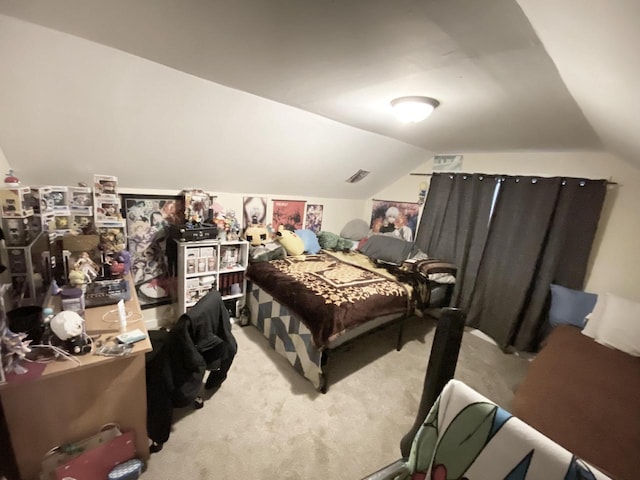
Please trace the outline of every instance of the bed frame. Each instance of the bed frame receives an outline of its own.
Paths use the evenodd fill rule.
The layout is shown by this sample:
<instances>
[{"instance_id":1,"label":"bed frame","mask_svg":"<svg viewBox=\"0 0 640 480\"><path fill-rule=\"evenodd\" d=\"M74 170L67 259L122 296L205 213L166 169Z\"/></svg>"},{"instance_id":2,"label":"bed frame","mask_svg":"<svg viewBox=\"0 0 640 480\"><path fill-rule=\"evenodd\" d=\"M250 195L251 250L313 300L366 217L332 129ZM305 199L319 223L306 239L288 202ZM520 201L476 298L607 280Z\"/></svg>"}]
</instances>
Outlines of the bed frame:
<instances>
[{"instance_id":1,"label":"bed frame","mask_svg":"<svg viewBox=\"0 0 640 480\"><path fill-rule=\"evenodd\" d=\"M311 332L295 313L290 312L288 308L280 303L253 282L248 281L248 304L250 312L250 322L268 339L271 346L276 352L288 360L295 370L310 381L319 392L326 393L328 389L326 367L331 351L358 337L394 323L398 324L397 350L402 349L402 341L404 322L407 317L401 314L379 317L364 324L359 325L330 343L327 348L318 349L313 342ZM453 290L453 285L441 284L433 284L431 292L430 306L437 308L448 306Z\"/></svg>"}]
</instances>

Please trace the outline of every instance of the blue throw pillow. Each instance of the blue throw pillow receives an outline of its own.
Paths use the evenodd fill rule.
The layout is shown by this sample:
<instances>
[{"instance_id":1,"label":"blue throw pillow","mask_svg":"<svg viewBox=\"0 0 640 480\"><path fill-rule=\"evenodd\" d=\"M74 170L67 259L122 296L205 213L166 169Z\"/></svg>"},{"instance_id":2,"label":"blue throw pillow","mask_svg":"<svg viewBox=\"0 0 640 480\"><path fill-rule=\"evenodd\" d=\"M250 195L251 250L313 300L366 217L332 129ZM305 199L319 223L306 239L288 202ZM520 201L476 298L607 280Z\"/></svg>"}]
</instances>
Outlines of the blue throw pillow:
<instances>
[{"instance_id":1,"label":"blue throw pillow","mask_svg":"<svg viewBox=\"0 0 640 480\"><path fill-rule=\"evenodd\" d=\"M296 229L295 232L303 241L304 245L304 252L310 254L315 254L319 252L321 248L316 234L312 230L306 229Z\"/></svg>"},{"instance_id":2,"label":"blue throw pillow","mask_svg":"<svg viewBox=\"0 0 640 480\"><path fill-rule=\"evenodd\" d=\"M551 304L549 314L549 321L552 326L556 326L562 324L567 324L576 326L582 329L585 324L585 317L592 312L598 296L595 294L569 288L551 283Z\"/></svg>"}]
</instances>

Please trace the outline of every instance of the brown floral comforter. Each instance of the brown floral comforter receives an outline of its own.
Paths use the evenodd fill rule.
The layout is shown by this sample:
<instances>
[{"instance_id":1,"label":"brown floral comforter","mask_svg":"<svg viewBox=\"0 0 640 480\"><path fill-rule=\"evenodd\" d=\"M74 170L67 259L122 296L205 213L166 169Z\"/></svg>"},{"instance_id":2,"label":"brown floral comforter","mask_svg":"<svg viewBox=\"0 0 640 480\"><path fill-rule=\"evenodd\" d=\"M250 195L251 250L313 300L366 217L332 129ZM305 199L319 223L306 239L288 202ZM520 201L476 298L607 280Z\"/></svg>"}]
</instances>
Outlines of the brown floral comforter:
<instances>
[{"instance_id":1,"label":"brown floral comforter","mask_svg":"<svg viewBox=\"0 0 640 480\"><path fill-rule=\"evenodd\" d=\"M350 258L342 258L326 253L321 253L300 258L294 257L251 264L247 270L247 277L283 305L299 316L312 333L315 345L320 348L326 347L329 342L348 330L377 317L391 314L406 315L411 313L416 303L412 298L413 289L410 285L396 280L394 276L376 267L363 254L353 254ZM367 259L357 258L353 255Z\"/></svg>"}]
</instances>

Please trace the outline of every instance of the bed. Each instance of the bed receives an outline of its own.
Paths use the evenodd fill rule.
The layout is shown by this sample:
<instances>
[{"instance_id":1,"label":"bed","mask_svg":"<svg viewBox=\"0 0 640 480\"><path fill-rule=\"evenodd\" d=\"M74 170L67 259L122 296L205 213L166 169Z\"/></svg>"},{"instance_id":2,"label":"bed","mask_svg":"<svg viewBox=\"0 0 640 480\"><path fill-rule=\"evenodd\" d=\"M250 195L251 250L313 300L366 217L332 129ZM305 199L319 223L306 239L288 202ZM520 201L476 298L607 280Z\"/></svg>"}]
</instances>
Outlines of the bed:
<instances>
[{"instance_id":1,"label":"bed","mask_svg":"<svg viewBox=\"0 0 640 480\"><path fill-rule=\"evenodd\" d=\"M321 392L326 392L328 385L325 369L331 351L347 342L386 325L398 324L398 351L402 343L402 320L412 315L422 315L427 309L448 306L455 280L456 267L450 264L431 259L410 259L397 264L385 262L356 251L334 252L324 250L317 254L266 261L250 264L247 270L250 322L269 340L271 347L287 359L294 369L304 376Z\"/></svg>"},{"instance_id":2,"label":"bed","mask_svg":"<svg viewBox=\"0 0 640 480\"><path fill-rule=\"evenodd\" d=\"M640 478L640 364L640 358L596 342L573 325L560 325L555 327L547 338L545 345L532 362L526 376L517 389L511 411L521 419L564 447L616 479L631 480Z\"/></svg>"}]
</instances>

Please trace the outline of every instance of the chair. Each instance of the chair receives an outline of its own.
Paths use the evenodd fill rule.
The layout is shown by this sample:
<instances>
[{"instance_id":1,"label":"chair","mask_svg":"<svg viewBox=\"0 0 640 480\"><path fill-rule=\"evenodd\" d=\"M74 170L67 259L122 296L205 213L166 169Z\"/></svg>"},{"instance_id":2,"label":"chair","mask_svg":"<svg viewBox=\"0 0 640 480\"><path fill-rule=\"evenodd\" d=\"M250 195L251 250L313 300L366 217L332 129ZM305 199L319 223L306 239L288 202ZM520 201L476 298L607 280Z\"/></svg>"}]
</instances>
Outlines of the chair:
<instances>
[{"instance_id":1,"label":"chair","mask_svg":"<svg viewBox=\"0 0 640 480\"><path fill-rule=\"evenodd\" d=\"M203 400L200 395L205 372L209 372L204 388L210 390L217 390L225 380L237 351L237 343L231 331L231 324L228 312L218 291L212 290L203 297L186 313L181 315L175 325L169 330L162 329L148 332L154 349L146 354L147 418L148 434L152 442L151 450L157 452L168 439L170 434L173 408L191 405L195 408L202 408Z\"/></svg>"}]
</instances>

